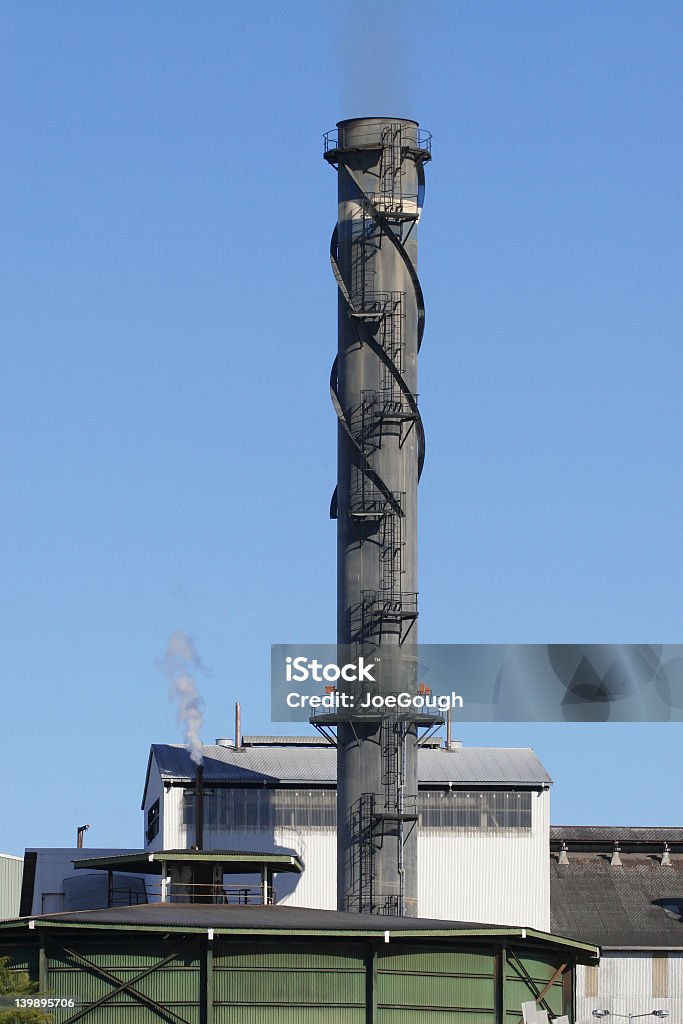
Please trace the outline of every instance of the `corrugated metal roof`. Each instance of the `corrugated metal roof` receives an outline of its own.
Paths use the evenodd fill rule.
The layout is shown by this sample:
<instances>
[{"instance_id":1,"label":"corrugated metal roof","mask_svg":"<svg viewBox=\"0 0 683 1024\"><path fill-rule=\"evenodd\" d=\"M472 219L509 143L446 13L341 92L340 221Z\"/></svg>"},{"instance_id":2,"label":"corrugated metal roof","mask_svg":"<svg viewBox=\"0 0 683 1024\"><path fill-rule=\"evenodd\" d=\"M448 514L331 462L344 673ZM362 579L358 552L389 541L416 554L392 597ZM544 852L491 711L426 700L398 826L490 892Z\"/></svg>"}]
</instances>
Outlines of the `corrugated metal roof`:
<instances>
[{"instance_id":1,"label":"corrugated metal roof","mask_svg":"<svg viewBox=\"0 0 683 1024\"><path fill-rule=\"evenodd\" d=\"M217 745L205 745L204 750L204 776L206 784L212 781L232 781L237 782L336 785L336 748L332 746L278 746L253 746L236 749ZM424 748L418 752L418 771L420 784L511 785L548 785L552 781L531 748L488 748L462 747L455 750ZM195 774L195 767L186 748L182 745L154 744L151 749L163 779L192 780Z\"/></svg>"},{"instance_id":2,"label":"corrugated metal roof","mask_svg":"<svg viewBox=\"0 0 683 1024\"><path fill-rule=\"evenodd\" d=\"M565 843L584 844L588 846L618 843L631 844L643 844L650 843L662 845L666 842L673 843L683 843L683 827L643 827L621 826L561 826L553 825L550 830L551 843Z\"/></svg>"},{"instance_id":3,"label":"corrugated metal roof","mask_svg":"<svg viewBox=\"0 0 683 1024\"><path fill-rule=\"evenodd\" d=\"M301 736L278 736L256 735L247 735L242 737L242 742L244 746L269 746L273 745L282 746L331 746L330 741L321 735Z\"/></svg>"},{"instance_id":4,"label":"corrugated metal roof","mask_svg":"<svg viewBox=\"0 0 683 1024\"><path fill-rule=\"evenodd\" d=\"M428 783L501 784L549 785L552 780L531 748L460 747L455 750L437 749L420 749L418 755L418 775L420 783Z\"/></svg>"},{"instance_id":5,"label":"corrugated metal roof","mask_svg":"<svg viewBox=\"0 0 683 1024\"><path fill-rule=\"evenodd\" d=\"M675 857L671 867L662 867L658 859L641 855L621 853L622 867L611 866L609 858L596 855L569 854L569 865L559 866L555 858L551 858L551 928L554 933L571 935L583 941L613 948L649 948L683 947L683 923L674 911L679 905L683 913L683 860Z\"/></svg>"},{"instance_id":6,"label":"corrugated metal roof","mask_svg":"<svg viewBox=\"0 0 683 1024\"><path fill-rule=\"evenodd\" d=\"M32 921L34 925L102 928L107 926L120 929L171 929L204 930L212 927L217 933L262 931L279 932L291 938L312 933L335 935L354 933L370 935L382 939L388 930L392 941L405 937L414 941L420 933L423 938L437 935L470 940L488 936L505 936L538 940L552 946L568 946L592 955L598 951L589 945L539 930L483 923L361 914L275 905L228 905L153 903L107 909L40 915L0 924L2 930L24 928Z\"/></svg>"}]
</instances>

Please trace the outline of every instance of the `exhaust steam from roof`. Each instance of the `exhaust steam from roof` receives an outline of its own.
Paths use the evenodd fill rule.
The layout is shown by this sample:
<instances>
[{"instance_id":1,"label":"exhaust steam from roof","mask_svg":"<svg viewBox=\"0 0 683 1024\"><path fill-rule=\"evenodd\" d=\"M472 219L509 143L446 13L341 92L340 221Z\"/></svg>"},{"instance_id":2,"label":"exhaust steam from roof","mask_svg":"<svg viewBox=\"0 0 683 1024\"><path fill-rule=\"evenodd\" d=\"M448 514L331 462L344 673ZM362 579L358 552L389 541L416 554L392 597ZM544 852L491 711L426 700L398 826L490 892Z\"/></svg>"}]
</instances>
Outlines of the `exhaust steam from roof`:
<instances>
[{"instance_id":1,"label":"exhaust steam from roof","mask_svg":"<svg viewBox=\"0 0 683 1024\"><path fill-rule=\"evenodd\" d=\"M202 707L204 703L196 683L197 675L208 676L208 671L202 662L192 639L183 630L176 630L170 637L165 656L160 664L170 683L169 690L169 697L178 702L177 720L184 726L184 739L193 762L199 766L203 763L203 746L201 738L203 719Z\"/></svg>"}]
</instances>

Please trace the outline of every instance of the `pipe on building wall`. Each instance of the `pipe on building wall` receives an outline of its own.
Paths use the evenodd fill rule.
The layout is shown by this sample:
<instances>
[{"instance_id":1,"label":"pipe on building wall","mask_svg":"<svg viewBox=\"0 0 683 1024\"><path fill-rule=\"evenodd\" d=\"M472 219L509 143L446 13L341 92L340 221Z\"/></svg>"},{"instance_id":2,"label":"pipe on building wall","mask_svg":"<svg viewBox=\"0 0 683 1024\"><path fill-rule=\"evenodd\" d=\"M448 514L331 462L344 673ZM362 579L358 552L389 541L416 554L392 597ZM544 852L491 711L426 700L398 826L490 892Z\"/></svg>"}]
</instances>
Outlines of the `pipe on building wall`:
<instances>
[{"instance_id":1,"label":"pipe on building wall","mask_svg":"<svg viewBox=\"0 0 683 1024\"><path fill-rule=\"evenodd\" d=\"M195 792L195 847L198 851L203 849L204 815L204 771L203 764L196 765Z\"/></svg>"}]
</instances>

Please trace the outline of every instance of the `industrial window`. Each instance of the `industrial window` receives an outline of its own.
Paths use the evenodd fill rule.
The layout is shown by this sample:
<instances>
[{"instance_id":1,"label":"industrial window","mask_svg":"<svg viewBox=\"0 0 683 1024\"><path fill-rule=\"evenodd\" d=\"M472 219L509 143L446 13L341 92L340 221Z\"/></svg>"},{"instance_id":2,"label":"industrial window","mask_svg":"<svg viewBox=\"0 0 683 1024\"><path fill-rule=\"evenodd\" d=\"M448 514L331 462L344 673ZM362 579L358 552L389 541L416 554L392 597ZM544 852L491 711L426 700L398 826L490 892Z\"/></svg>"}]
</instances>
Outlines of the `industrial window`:
<instances>
[{"instance_id":1,"label":"industrial window","mask_svg":"<svg viewBox=\"0 0 683 1024\"><path fill-rule=\"evenodd\" d=\"M532 794L528 791L459 791L458 790L421 790L418 799L419 825L421 829L440 829L482 833L497 833L509 831L530 831L532 824Z\"/></svg>"},{"instance_id":2,"label":"industrial window","mask_svg":"<svg viewBox=\"0 0 683 1024\"><path fill-rule=\"evenodd\" d=\"M669 993L668 978L668 955L665 953L654 953L652 957L652 997L668 997Z\"/></svg>"},{"instance_id":3,"label":"industrial window","mask_svg":"<svg viewBox=\"0 0 683 1024\"><path fill-rule=\"evenodd\" d=\"M301 828L334 828L336 824L336 792L332 790L253 789L245 787L237 788L205 789L204 800L204 822L206 828L264 831L282 827ZM187 828L195 825L195 804L193 791L185 791L183 802L183 823Z\"/></svg>"},{"instance_id":4,"label":"industrial window","mask_svg":"<svg viewBox=\"0 0 683 1024\"><path fill-rule=\"evenodd\" d=\"M267 831L276 828L317 828L328 829L336 827L336 791L329 789L301 789L236 787L236 788L205 789L204 820L206 828ZM442 829L476 833L529 832L532 825L532 793L528 791L453 791L443 790L420 790L418 801L419 823L421 829ZM183 803L183 825L193 828L195 820L194 792L185 791Z\"/></svg>"},{"instance_id":5,"label":"industrial window","mask_svg":"<svg viewBox=\"0 0 683 1024\"><path fill-rule=\"evenodd\" d=\"M160 823L160 802L158 798L150 807L147 814L147 841L150 842L155 838L159 831Z\"/></svg>"}]
</instances>

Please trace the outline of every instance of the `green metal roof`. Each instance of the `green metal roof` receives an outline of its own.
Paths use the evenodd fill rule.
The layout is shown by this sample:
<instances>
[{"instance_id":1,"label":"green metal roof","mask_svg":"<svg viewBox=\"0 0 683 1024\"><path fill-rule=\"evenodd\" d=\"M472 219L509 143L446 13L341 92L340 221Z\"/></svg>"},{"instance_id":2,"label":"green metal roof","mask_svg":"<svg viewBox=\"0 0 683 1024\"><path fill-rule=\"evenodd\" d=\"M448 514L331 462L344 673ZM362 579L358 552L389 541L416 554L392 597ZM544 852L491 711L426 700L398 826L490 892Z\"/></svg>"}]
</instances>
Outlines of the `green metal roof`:
<instances>
[{"instance_id":1,"label":"green metal roof","mask_svg":"<svg viewBox=\"0 0 683 1024\"><path fill-rule=\"evenodd\" d=\"M245 874L259 873L264 865L274 872L287 872L300 874L303 870L302 862L297 855L268 852L256 852L213 850L193 850L183 849L151 852L144 851L100 857L84 858L73 861L75 869L89 869L112 870L142 874L162 874L163 863L178 862L210 863L223 865L225 873Z\"/></svg>"}]
</instances>

